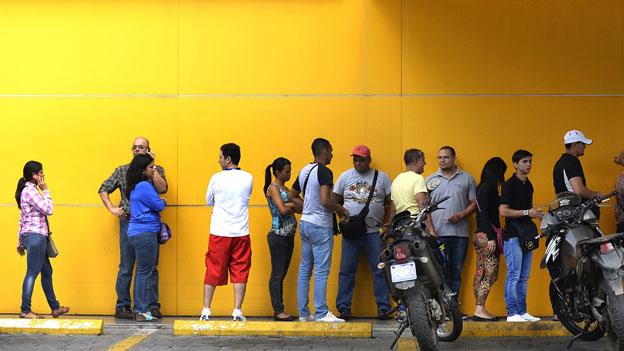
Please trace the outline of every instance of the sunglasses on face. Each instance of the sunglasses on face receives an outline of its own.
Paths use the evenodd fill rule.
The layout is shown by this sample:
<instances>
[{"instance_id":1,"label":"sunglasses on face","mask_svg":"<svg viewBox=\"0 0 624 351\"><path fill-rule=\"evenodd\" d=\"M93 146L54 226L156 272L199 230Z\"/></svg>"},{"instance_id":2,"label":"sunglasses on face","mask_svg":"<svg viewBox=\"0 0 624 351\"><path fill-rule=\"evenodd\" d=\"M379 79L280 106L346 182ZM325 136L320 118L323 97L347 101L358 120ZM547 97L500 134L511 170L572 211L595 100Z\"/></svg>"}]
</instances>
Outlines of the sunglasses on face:
<instances>
[{"instance_id":1,"label":"sunglasses on face","mask_svg":"<svg viewBox=\"0 0 624 351\"><path fill-rule=\"evenodd\" d=\"M133 145L132 148L132 150L140 150L149 149L149 148L143 145Z\"/></svg>"}]
</instances>

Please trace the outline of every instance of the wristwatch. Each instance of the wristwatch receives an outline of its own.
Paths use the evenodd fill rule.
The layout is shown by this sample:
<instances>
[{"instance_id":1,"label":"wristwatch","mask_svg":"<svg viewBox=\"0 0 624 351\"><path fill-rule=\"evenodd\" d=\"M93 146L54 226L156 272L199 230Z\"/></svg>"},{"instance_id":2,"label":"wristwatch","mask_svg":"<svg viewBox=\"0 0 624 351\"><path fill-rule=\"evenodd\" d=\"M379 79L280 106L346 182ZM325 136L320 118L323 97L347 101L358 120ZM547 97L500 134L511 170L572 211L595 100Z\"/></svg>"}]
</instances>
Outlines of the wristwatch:
<instances>
[{"instance_id":1,"label":"wristwatch","mask_svg":"<svg viewBox=\"0 0 624 351\"><path fill-rule=\"evenodd\" d=\"M523 213L523 216L528 216L529 214L529 210L524 209L522 213Z\"/></svg>"}]
</instances>

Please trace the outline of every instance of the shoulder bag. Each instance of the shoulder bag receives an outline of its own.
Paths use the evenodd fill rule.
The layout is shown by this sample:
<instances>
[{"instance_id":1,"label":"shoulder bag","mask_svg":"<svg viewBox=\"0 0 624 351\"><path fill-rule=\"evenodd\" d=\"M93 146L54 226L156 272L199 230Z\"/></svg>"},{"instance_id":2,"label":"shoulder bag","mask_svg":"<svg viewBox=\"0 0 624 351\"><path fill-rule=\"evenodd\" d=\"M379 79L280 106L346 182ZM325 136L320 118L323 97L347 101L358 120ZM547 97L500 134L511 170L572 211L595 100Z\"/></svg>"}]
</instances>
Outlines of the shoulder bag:
<instances>
[{"instance_id":1,"label":"shoulder bag","mask_svg":"<svg viewBox=\"0 0 624 351\"><path fill-rule=\"evenodd\" d=\"M339 224L341 232L344 238L349 239L355 239L366 235L368 229L365 220L369 212L369 206L371 201L374 194L376 184L378 176L378 172L379 171L375 170L373 181L369 195L367 201L365 205L362 209L359 214L350 217L346 223L341 223Z\"/></svg>"}]
</instances>

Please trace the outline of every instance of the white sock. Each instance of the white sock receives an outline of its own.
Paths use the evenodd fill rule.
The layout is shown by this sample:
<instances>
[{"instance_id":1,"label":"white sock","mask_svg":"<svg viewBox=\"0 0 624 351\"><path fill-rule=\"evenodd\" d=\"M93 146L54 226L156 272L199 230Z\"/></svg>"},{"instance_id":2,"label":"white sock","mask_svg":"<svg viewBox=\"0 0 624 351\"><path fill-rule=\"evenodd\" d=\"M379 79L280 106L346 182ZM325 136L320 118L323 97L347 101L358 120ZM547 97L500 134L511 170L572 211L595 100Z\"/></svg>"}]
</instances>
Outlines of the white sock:
<instances>
[{"instance_id":1,"label":"white sock","mask_svg":"<svg viewBox=\"0 0 624 351\"><path fill-rule=\"evenodd\" d=\"M242 316L242 309L235 309L237 308L233 309L232 316Z\"/></svg>"},{"instance_id":2,"label":"white sock","mask_svg":"<svg viewBox=\"0 0 624 351\"><path fill-rule=\"evenodd\" d=\"M202 316L205 315L209 316L211 315L211 311L210 308L208 308L204 307L202 310L201 314Z\"/></svg>"}]
</instances>

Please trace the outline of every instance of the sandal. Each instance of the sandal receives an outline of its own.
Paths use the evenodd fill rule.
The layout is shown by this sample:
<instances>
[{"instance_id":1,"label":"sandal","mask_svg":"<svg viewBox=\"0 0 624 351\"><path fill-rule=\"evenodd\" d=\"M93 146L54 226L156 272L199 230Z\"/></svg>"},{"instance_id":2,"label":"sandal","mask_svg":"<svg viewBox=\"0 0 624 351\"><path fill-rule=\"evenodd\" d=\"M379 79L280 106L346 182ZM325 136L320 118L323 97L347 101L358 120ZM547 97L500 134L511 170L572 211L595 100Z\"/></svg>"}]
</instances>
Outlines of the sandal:
<instances>
[{"instance_id":1,"label":"sandal","mask_svg":"<svg viewBox=\"0 0 624 351\"><path fill-rule=\"evenodd\" d=\"M31 311L29 312L22 312L19 314L19 318L30 319L41 319L45 318Z\"/></svg>"}]
</instances>

